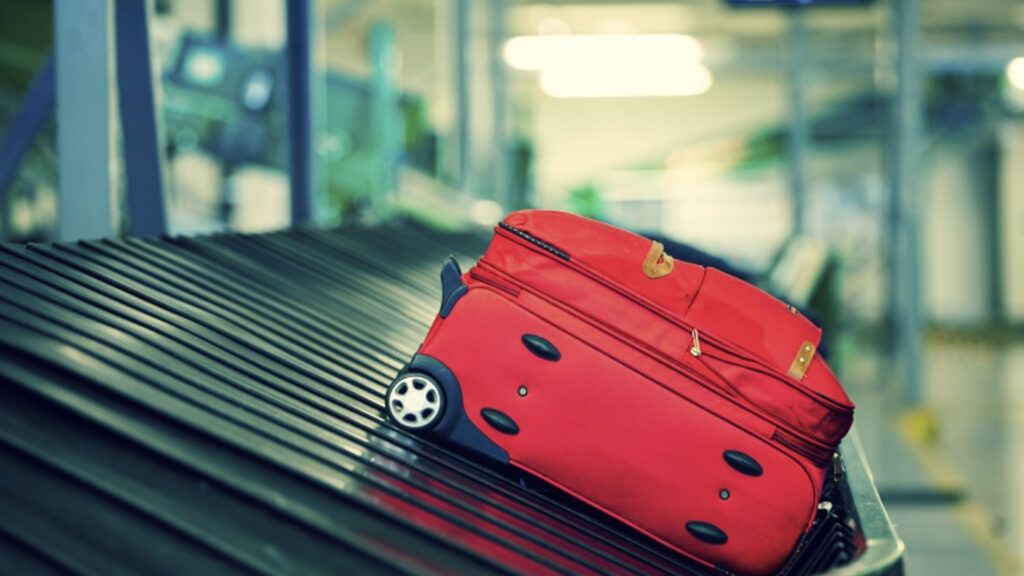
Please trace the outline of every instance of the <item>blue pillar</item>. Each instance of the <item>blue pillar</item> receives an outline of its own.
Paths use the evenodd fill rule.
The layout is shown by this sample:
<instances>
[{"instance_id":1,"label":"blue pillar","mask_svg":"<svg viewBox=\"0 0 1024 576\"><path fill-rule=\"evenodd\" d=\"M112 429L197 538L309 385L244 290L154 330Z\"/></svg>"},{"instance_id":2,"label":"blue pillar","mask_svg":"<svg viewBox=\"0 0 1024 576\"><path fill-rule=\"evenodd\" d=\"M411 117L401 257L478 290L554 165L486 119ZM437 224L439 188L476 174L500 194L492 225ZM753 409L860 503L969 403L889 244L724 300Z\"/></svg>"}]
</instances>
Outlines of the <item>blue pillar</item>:
<instances>
[{"instance_id":1,"label":"blue pillar","mask_svg":"<svg viewBox=\"0 0 1024 576\"><path fill-rule=\"evenodd\" d=\"M286 48L288 83L288 116L290 156L291 212L293 226L310 223L313 219L315 205L314 190L315 173L314 156L314 103L313 80L314 76L312 47L313 15L313 0L287 0L286 11L286 25L287 31Z\"/></svg>"},{"instance_id":2,"label":"blue pillar","mask_svg":"<svg viewBox=\"0 0 1024 576\"><path fill-rule=\"evenodd\" d=\"M117 74L119 90L119 103L124 141L123 149L127 179L126 198L129 232L136 237L160 236L166 232L166 212L164 202L164 180L161 160L162 149L156 105L155 89L148 33L148 0L116 0L116 24Z\"/></svg>"}]
</instances>

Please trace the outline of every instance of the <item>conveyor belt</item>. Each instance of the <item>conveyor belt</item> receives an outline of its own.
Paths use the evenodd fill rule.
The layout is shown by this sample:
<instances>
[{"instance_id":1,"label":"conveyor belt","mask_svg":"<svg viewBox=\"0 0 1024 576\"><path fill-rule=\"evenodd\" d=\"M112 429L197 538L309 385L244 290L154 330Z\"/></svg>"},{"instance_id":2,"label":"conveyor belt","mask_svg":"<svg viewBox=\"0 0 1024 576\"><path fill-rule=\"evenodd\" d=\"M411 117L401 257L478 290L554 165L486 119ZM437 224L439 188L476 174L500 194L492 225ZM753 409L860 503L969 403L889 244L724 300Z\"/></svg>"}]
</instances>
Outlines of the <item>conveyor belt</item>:
<instances>
[{"instance_id":1,"label":"conveyor belt","mask_svg":"<svg viewBox=\"0 0 1024 576\"><path fill-rule=\"evenodd\" d=\"M440 295L436 276L441 262L451 252L466 266L483 250L485 238L472 235L441 235L412 226L150 241L134 240L0 247L0 572L15 574L451 573L549 573L700 574L706 570L626 527L532 479L518 477L393 429L382 418L382 396L388 382L414 351L436 311Z\"/></svg>"}]
</instances>

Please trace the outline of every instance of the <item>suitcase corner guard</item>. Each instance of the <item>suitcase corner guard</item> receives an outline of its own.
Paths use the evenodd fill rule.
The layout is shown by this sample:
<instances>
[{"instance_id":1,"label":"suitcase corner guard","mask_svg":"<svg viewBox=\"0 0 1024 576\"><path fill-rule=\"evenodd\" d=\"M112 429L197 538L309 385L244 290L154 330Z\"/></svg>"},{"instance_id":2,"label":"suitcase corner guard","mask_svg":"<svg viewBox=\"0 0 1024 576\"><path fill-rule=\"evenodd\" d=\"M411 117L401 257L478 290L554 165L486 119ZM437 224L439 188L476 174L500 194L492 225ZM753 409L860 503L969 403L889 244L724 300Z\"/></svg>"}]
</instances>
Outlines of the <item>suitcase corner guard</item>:
<instances>
[{"instance_id":1,"label":"suitcase corner guard","mask_svg":"<svg viewBox=\"0 0 1024 576\"><path fill-rule=\"evenodd\" d=\"M440 318L446 318L450 313L456 303L469 289L462 280L462 272L456 260L451 256L449 256L442 267L440 274L442 289L442 296L439 314Z\"/></svg>"},{"instance_id":2,"label":"suitcase corner guard","mask_svg":"<svg viewBox=\"0 0 1024 576\"><path fill-rule=\"evenodd\" d=\"M509 454L488 438L467 416L462 399L461 388L455 376L448 367L435 358L421 354L415 354L405 370L424 372L434 378L442 388L447 404L447 408L441 420L430 434L441 436L458 445L483 455L501 464L509 464Z\"/></svg>"}]
</instances>

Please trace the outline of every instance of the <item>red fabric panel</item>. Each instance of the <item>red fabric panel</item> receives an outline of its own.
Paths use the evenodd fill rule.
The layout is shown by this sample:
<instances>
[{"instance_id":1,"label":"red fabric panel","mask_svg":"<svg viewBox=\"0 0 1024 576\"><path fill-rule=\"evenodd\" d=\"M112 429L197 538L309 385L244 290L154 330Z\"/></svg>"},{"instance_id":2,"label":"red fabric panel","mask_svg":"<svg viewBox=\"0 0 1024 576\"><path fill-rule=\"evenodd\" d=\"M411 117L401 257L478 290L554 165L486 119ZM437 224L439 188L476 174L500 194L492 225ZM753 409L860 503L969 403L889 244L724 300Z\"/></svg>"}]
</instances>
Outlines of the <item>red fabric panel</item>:
<instances>
[{"instance_id":1,"label":"red fabric panel","mask_svg":"<svg viewBox=\"0 0 1024 576\"><path fill-rule=\"evenodd\" d=\"M741 573L768 574L781 567L813 515L820 486L798 460L762 437L732 423L732 417L745 418L736 407L721 403L713 411L677 394L589 344L590 335L581 325L571 334L562 329L566 320L554 309L543 311L543 317L527 311L503 295L477 285L461 300L421 352L439 359L451 369L461 385L467 415L486 435L508 452L513 463L542 477L688 555ZM541 335L560 350L561 359L552 363L530 353L519 339L524 333ZM722 455L727 450L738 450L756 459L765 470L761 477L746 476L729 467ZM698 540L684 528L688 521L710 522L728 535L727 543L715 546ZM516 421L521 432L513 437L494 430L480 416L481 408L498 409ZM516 394L520 384L530 389L526 398ZM729 492L728 500L719 496L723 489Z\"/></svg>"}]
</instances>

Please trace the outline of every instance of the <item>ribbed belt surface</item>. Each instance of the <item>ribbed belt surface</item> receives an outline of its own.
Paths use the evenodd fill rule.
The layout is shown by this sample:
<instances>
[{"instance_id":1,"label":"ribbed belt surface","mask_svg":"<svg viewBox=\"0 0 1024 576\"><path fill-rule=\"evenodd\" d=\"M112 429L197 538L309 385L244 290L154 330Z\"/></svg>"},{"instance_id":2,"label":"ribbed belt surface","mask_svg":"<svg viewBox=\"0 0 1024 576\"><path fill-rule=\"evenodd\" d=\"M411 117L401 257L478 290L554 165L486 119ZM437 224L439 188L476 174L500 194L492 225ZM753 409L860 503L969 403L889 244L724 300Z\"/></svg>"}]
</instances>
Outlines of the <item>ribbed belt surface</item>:
<instances>
[{"instance_id":1,"label":"ribbed belt surface","mask_svg":"<svg viewBox=\"0 0 1024 576\"><path fill-rule=\"evenodd\" d=\"M701 567L535 480L489 467L440 445L406 435L384 422L382 397L387 384L415 350L437 310L440 297L437 272L448 253L467 265L484 249L486 238L474 235L444 235L411 225L325 231L292 231L265 235L116 241L0 247L0 574L263 574L474 573L706 573Z\"/></svg>"}]
</instances>

